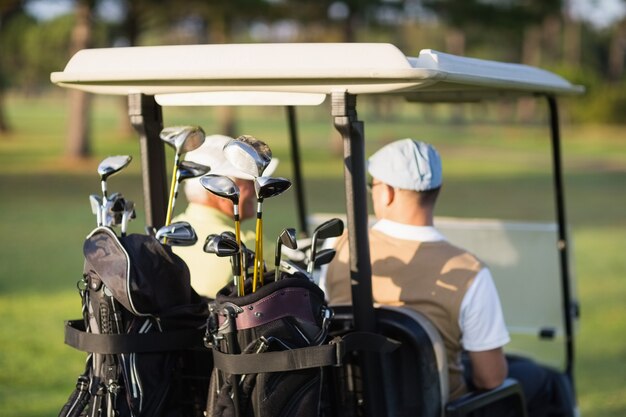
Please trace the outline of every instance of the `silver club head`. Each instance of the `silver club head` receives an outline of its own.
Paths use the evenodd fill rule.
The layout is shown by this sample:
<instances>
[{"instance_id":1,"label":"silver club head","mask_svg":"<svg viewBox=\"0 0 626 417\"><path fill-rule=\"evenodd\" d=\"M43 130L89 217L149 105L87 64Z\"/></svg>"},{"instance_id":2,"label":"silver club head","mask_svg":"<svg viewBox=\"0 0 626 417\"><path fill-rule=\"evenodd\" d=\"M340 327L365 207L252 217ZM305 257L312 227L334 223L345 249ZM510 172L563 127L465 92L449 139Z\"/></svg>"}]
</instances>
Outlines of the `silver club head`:
<instances>
[{"instance_id":1,"label":"silver club head","mask_svg":"<svg viewBox=\"0 0 626 417\"><path fill-rule=\"evenodd\" d=\"M132 158L130 155L120 155L116 156L110 156L101 161L99 165L97 170L100 177L102 181L106 181L108 177L118 172L127 166L131 162Z\"/></svg>"},{"instance_id":2,"label":"silver club head","mask_svg":"<svg viewBox=\"0 0 626 417\"><path fill-rule=\"evenodd\" d=\"M103 201L102 214L102 225L109 227L116 226L121 224L126 201L121 193L117 192L111 194L107 199Z\"/></svg>"},{"instance_id":3,"label":"silver club head","mask_svg":"<svg viewBox=\"0 0 626 417\"><path fill-rule=\"evenodd\" d=\"M316 228L313 234L311 247L311 251L310 262L307 269L311 273L316 263L315 264L316 259L317 245L318 240L323 239L340 236L343 233L344 227L343 221L337 218L333 218L323 223Z\"/></svg>"},{"instance_id":4,"label":"silver club head","mask_svg":"<svg viewBox=\"0 0 626 417\"><path fill-rule=\"evenodd\" d=\"M295 229L291 228L285 228L279 235L276 243L275 254L275 279L276 281L280 279L280 271L279 269L281 257L281 252L282 246L292 249L297 249L297 242Z\"/></svg>"},{"instance_id":5,"label":"silver club head","mask_svg":"<svg viewBox=\"0 0 626 417\"><path fill-rule=\"evenodd\" d=\"M229 237L223 234L220 235L216 234L210 234L207 238L204 245L203 249L205 252L214 254L220 257L225 257L237 255L239 252L239 247L235 239Z\"/></svg>"},{"instance_id":6,"label":"silver club head","mask_svg":"<svg viewBox=\"0 0 626 417\"><path fill-rule=\"evenodd\" d=\"M262 201L264 198L268 198L276 196L281 194L291 187L291 183L288 179L280 177L257 177L254 181L256 195L258 200Z\"/></svg>"},{"instance_id":7,"label":"silver club head","mask_svg":"<svg viewBox=\"0 0 626 417\"><path fill-rule=\"evenodd\" d=\"M250 135L243 135L231 140L223 148L225 158L237 169L253 177L260 177L272 160L272 152L268 145L264 142Z\"/></svg>"},{"instance_id":8,"label":"silver club head","mask_svg":"<svg viewBox=\"0 0 626 417\"><path fill-rule=\"evenodd\" d=\"M160 136L161 140L174 148L177 154L180 154L188 152L198 148L204 143L205 137L205 133L200 126L174 126L165 128L161 131Z\"/></svg>"},{"instance_id":9,"label":"silver club head","mask_svg":"<svg viewBox=\"0 0 626 417\"><path fill-rule=\"evenodd\" d=\"M206 174L211 169L208 166L191 161L182 161L179 165L177 173L178 177L178 181L181 182L187 179L192 178L199 177Z\"/></svg>"},{"instance_id":10,"label":"silver club head","mask_svg":"<svg viewBox=\"0 0 626 417\"><path fill-rule=\"evenodd\" d=\"M175 222L162 227L157 231L155 236L158 241L164 242L172 246L193 246L197 241L197 236L192 226L187 222L181 221L179 222Z\"/></svg>"},{"instance_id":11,"label":"silver club head","mask_svg":"<svg viewBox=\"0 0 626 417\"><path fill-rule=\"evenodd\" d=\"M201 177L200 180L201 185L208 191L218 196L232 201L236 206L239 202L240 190L234 181L229 177L212 174L208 174Z\"/></svg>"},{"instance_id":12,"label":"silver club head","mask_svg":"<svg viewBox=\"0 0 626 417\"><path fill-rule=\"evenodd\" d=\"M92 213L96 215L97 223L98 227L102 225L102 197L98 195L92 193L89 197Z\"/></svg>"},{"instance_id":13,"label":"silver club head","mask_svg":"<svg viewBox=\"0 0 626 417\"><path fill-rule=\"evenodd\" d=\"M135 206L134 201L126 200L124 205L124 209L122 217L121 226L121 232L122 236L126 236L127 232L127 228L129 221L136 218Z\"/></svg>"}]
</instances>

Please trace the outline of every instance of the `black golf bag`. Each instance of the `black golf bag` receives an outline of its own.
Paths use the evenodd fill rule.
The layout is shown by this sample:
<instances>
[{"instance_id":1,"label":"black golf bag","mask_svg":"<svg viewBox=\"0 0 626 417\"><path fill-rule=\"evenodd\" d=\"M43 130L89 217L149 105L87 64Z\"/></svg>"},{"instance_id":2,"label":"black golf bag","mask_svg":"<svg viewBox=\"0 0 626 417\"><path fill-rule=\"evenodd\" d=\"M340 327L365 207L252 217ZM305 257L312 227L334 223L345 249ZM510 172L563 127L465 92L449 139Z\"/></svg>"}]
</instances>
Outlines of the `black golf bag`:
<instances>
[{"instance_id":1,"label":"black golf bag","mask_svg":"<svg viewBox=\"0 0 626 417\"><path fill-rule=\"evenodd\" d=\"M212 345L214 365L207 405L207 417L316 417L320 415L323 373L325 367L341 365L344 353L359 348L384 352L395 347L392 342L375 334L356 332L328 341L328 327L332 318L332 310L325 304L323 291L303 274L288 275L283 273L284 278L272 283L273 272L265 275L266 283L253 294L248 284L244 296L237 297L234 286L227 286L219 292L214 303L210 305L211 314L207 328Z\"/></svg>"},{"instance_id":2,"label":"black golf bag","mask_svg":"<svg viewBox=\"0 0 626 417\"><path fill-rule=\"evenodd\" d=\"M134 235L118 238L110 228L99 227L88 236L84 245L85 264L83 278L79 283L79 291L81 295L83 319L66 322L66 344L88 353L85 372L79 377L76 388L61 411L59 416L173 417L202 416L206 402L211 356L203 345L209 305L191 289L188 268L182 260L152 236Z\"/></svg>"}]
</instances>

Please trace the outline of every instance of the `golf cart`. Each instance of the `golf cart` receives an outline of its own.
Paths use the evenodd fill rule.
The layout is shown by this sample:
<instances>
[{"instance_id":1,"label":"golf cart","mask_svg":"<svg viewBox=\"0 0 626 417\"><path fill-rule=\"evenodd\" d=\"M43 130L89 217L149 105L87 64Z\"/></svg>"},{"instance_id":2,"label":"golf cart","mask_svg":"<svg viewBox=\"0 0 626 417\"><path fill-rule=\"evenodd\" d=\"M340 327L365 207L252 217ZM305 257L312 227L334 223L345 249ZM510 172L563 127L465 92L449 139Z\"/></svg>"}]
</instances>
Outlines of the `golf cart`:
<instances>
[{"instance_id":1,"label":"golf cart","mask_svg":"<svg viewBox=\"0 0 626 417\"><path fill-rule=\"evenodd\" d=\"M388 356L358 351L350 357L354 362L329 373L331 409L351 410L351 415L383 416L388 415L464 415L491 402L507 398L523 403L518 383L507 380L503 386L488 392L472 393L452 403L447 403L447 376L441 342L430 324L421 316L401 308L373 307L368 234L365 153L365 124L357 118L357 95L385 95L415 102L473 102L514 97L534 97L547 100L551 133L556 222L551 225L453 219L439 221L438 226L451 241L469 249L491 265L513 341L507 352L528 356L557 370L573 387L574 329L578 309L573 296L563 190L557 96L579 94L583 90L554 74L528 66L465 58L423 49L417 57L408 57L390 44L239 44L113 48L78 51L62 72L53 73L50 80L57 85L98 94L128 95L129 117L140 138L146 223L149 229L165 225L168 202L164 146L158 135L163 128L162 108L169 106L261 105L287 106L292 137L294 183L297 194L304 194L295 124L295 106L317 106L330 97L333 122L343 140L347 230L349 236L353 307L337 307L331 327L336 331L381 333L401 343L401 347ZM531 312L522 303L538 281L542 289L540 307ZM303 198L298 199L297 208L300 230L311 230Z\"/></svg>"}]
</instances>

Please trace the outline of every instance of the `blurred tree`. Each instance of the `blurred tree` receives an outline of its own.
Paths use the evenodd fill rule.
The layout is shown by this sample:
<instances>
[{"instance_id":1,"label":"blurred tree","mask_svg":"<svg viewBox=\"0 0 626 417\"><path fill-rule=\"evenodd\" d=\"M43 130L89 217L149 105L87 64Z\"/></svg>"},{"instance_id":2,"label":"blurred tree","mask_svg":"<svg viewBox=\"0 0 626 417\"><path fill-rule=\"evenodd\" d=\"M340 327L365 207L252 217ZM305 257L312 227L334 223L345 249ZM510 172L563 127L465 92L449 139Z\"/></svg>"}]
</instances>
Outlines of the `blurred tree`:
<instances>
[{"instance_id":1,"label":"blurred tree","mask_svg":"<svg viewBox=\"0 0 626 417\"><path fill-rule=\"evenodd\" d=\"M5 93L9 84L9 75L12 55L9 52L9 38L11 34L11 30L10 25L11 21L24 16L21 2L17 0L11 1L3 1L0 5L0 50L3 51L0 55L0 135L9 133L11 130L6 114L5 107Z\"/></svg>"},{"instance_id":2,"label":"blurred tree","mask_svg":"<svg viewBox=\"0 0 626 417\"><path fill-rule=\"evenodd\" d=\"M611 29L611 37L608 54L608 76L610 81L614 83L623 80L626 49L626 18L622 18L621 20L615 23Z\"/></svg>"},{"instance_id":3,"label":"blurred tree","mask_svg":"<svg viewBox=\"0 0 626 417\"><path fill-rule=\"evenodd\" d=\"M89 94L78 90L71 89L68 91L69 99L69 128L65 152L67 157L79 159L89 157L91 152L90 143L90 126L91 98ZM71 55L82 49L88 48L91 44L92 38L92 16L95 0L77 0L75 6L75 21L70 40L70 49Z\"/></svg>"}]
</instances>

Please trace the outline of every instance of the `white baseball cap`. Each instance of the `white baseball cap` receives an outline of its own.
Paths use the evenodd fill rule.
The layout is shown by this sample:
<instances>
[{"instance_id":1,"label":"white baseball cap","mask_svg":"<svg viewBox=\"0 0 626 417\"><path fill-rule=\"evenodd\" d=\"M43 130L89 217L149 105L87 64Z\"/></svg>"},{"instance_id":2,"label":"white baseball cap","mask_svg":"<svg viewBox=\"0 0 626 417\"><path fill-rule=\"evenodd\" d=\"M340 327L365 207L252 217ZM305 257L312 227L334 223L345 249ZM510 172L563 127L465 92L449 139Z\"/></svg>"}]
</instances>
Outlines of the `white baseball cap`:
<instances>
[{"instance_id":1,"label":"white baseball cap","mask_svg":"<svg viewBox=\"0 0 626 417\"><path fill-rule=\"evenodd\" d=\"M395 141L383 147L372 155L368 161L368 171L371 176L395 188L417 191L425 191L437 188L442 185L442 166L439 154L433 146L427 143L408 138Z\"/></svg>"},{"instance_id":2,"label":"white baseball cap","mask_svg":"<svg viewBox=\"0 0 626 417\"><path fill-rule=\"evenodd\" d=\"M232 138L228 136L215 134L217 135L212 135L206 136L204 143L198 148L186 154L185 159L186 160L209 166L211 175L213 174L249 180L253 180L254 177L241 171L231 164L224 156L223 148ZM280 161L276 158L272 158L272 160L263 172L263 176L271 176Z\"/></svg>"}]
</instances>

